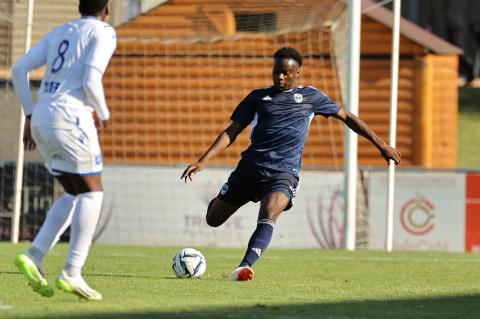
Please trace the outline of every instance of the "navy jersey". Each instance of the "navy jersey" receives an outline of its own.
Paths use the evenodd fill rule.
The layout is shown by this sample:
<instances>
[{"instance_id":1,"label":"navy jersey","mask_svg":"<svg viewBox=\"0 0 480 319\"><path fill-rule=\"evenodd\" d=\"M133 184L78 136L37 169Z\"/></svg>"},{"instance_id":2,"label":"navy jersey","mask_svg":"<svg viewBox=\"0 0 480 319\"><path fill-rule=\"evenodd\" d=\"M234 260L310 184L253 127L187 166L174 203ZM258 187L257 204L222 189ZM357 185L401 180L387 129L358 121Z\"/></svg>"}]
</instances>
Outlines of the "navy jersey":
<instances>
[{"instance_id":1,"label":"navy jersey","mask_svg":"<svg viewBox=\"0 0 480 319\"><path fill-rule=\"evenodd\" d=\"M314 87L297 87L288 91L280 91L273 87L254 90L246 96L233 112L229 119L247 127L252 122L251 144L242 154L242 158L251 163L280 171L298 175L309 126L314 115L321 115L327 117L339 113L339 106L324 94Z\"/></svg>"}]
</instances>

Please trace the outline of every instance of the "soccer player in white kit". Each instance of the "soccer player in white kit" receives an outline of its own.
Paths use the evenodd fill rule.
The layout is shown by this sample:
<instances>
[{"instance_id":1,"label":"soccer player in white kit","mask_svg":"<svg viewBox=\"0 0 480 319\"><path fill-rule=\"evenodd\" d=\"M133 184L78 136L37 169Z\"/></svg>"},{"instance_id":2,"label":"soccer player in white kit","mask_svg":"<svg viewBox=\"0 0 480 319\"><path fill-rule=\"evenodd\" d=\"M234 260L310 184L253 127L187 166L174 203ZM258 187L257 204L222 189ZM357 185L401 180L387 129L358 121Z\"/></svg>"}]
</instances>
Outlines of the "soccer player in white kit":
<instances>
[{"instance_id":1,"label":"soccer player in white kit","mask_svg":"<svg viewBox=\"0 0 480 319\"><path fill-rule=\"evenodd\" d=\"M104 22L108 13L108 0L79 0L80 18L67 23L52 30L37 44L17 61L11 72L16 93L21 102L26 118L24 130L24 145L27 150L33 149L37 146L49 171L63 186L65 193L52 205L47 214L46 219L28 251L15 257L15 264L25 276L33 290L48 298L54 294L44 275L42 268L42 259L58 241L62 233L71 225L70 244L67 258L64 268L56 278L56 286L60 289L88 300L102 300L102 295L87 285L82 276L81 271L87 259L100 212L103 198L103 189L101 180L102 158L97 131L105 126L110 115L106 104L102 82L103 74L116 47L116 35L114 29ZM46 71L39 90L37 104L33 104L28 81L28 72L46 64ZM94 110L97 115L97 120L92 116Z\"/></svg>"}]
</instances>

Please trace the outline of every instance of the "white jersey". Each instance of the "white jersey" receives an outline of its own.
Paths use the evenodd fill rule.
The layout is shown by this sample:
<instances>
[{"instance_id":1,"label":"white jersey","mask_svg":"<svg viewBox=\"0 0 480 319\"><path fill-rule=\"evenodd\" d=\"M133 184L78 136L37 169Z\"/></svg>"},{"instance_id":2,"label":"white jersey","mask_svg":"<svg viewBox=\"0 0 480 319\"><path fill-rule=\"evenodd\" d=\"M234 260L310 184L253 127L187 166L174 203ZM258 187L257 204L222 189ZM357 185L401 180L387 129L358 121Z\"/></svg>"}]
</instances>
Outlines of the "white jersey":
<instances>
[{"instance_id":1,"label":"white jersey","mask_svg":"<svg viewBox=\"0 0 480 319\"><path fill-rule=\"evenodd\" d=\"M83 17L67 23L52 30L35 46L27 53L28 57L34 61L37 67L47 64L47 68L39 90L37 103L33 109L35 114L33 125L38 126L42 125L61 128L76 123L79 119L89 115L91 118L92 107L85 104L85 96L83 85L85 66L93 66L103 74L116 47L116 37L115 30L108 24L94 17Z\"/></svg>"}]
</instances>

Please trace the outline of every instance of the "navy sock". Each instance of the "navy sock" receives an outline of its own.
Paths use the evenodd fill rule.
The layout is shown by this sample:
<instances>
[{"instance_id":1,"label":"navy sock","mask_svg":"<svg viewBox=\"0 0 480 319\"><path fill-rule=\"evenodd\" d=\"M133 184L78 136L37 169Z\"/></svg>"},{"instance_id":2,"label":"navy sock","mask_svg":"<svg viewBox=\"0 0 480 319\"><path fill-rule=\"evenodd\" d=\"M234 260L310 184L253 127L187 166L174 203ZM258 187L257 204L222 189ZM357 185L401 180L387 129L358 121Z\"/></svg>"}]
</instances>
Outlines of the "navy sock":
<instances>
[{"instance_id":1,"label":"navy sock","mask_svg":"<svg viewBox=\"0 0 480 319\"><path fill-rule=\"evenodd\" d=\"M245 256L239 266L251 266L257 261L268 246L271 240L273 232L274 224L272 220L268 219L262 219L257 222L257 227L251 237L249 241L247 250Z\"/></svg>"}]
</instances>

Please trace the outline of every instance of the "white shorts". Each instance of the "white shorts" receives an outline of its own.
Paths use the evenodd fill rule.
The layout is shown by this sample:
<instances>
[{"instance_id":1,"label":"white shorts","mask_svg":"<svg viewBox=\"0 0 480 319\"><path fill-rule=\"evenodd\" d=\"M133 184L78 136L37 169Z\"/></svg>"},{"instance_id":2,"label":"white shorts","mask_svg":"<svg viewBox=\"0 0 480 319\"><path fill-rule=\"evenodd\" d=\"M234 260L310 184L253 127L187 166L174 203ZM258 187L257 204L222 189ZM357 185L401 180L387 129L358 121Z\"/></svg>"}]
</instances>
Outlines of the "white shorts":
<instances>
[{"instance_id":1,"label":"white shorts","mask_svg":"<svg viewBox=\"0 0 480 319\"><path fill-rule=\"evenodd\" d=\"M92 120L75 125L71 125L70 128L57 128L45 126L31 126L32 136L41 154L45 161L45 166L52 175L61 175L64 173L78 174L83 176L94 175L101 173L103 166L102 156L97 131Z\"/></svg>"}]
</instances>

